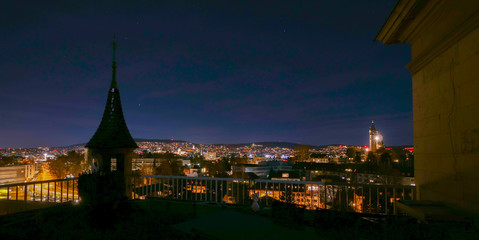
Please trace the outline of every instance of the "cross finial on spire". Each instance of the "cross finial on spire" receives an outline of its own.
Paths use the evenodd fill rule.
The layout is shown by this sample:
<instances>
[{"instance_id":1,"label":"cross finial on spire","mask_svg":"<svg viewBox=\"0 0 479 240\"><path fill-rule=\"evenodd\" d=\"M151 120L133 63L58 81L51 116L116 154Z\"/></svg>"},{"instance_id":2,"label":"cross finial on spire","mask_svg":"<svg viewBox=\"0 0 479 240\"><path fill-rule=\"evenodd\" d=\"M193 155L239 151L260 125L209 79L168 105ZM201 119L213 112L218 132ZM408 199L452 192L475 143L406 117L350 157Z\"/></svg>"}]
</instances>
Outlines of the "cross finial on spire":
<instances>
[{"instance_id":1,"label":"cross finial on spire","mask_svg":"<svg viewBox=\"0 0 479 240\"><path fill-rule=\"evenodd\" d=\"M111 84L110 89L117 88L118 88L116 78L116 68L117 70L116 61L116 53L117 45L116 40L116 36L114 33L113 38L112 44L113 50L112 68L112 80Z\"/></svg>"},{"instance_id":2,"label":"cross finial on spire","mask_svg":"<svg viewBox=\"0 0 479 240\"><path fill-rule=\"evenodd\" d=\"M112 44L113 50L113 62L116 62L116 51L117 45L116 40L116 36L114 33L113 38Z\"/></svg>"}]
</instances>

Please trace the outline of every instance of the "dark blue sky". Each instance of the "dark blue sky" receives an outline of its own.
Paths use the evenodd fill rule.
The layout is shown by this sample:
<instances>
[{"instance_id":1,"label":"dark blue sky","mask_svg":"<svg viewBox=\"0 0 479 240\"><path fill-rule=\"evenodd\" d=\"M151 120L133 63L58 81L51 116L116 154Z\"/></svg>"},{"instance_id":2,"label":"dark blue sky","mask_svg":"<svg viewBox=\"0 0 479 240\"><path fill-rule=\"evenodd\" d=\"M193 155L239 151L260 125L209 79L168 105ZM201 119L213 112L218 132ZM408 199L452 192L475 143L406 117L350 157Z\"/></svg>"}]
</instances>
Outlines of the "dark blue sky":
<instances>
[{"instance_id":1,"label":"dark blue sky","mask_svg":"<svg viewBox=\"0 0 479 240\"><path fill-rule=\"evenodd\" d=\"M39 1L12 1L0 3L0 137L0 147L64 146L88 141L100 123L111 77L111 41L113 33L117 34L118 50L118 79L126 120L133 138L174 138L200 143L229 143L271 141L286 141L320 145L334 143L367 145L370 122L374 120L387 145L413 144L411 75L405 67L410 58L409 47L405 45L385 46L373 40L397 1L374 0L352 1L315 1L112 1L108 3L100 1L60 1L47 5Z\"/></svg>"}]
</instances>

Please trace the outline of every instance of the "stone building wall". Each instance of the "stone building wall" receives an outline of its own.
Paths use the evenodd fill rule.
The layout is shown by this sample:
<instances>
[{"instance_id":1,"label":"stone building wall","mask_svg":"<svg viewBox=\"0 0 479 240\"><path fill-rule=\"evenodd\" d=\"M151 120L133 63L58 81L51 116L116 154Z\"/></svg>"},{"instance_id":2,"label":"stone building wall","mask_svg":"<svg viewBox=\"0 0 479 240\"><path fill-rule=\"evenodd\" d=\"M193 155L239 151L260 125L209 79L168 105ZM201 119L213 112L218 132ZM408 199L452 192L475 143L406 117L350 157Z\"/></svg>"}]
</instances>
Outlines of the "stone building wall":
<instances>
[{"instance_id":1,"label":"stone building wall","mask_svg":"<svg viewBox=\"0 0 479 240\"><path fill-rule=\"evenodd\" d=\"M414 125L415 163L415 177L421 199L440 200L459 203L461 205L479 205L479 29L476 29L453 45L413 75L413 103Z\"/></svg>"},{"instance_id":2,"label":"stone building wall","mask_svg":"<svg viewBox=\"0 0 479 240\"><path fill-rule=\"evenodd\" d=\"M479 1L461 0L439 0L435 1L413 0L400 0L375 39L386 44L399 43L407 43L411 45L411 61L407 66L412 76L415 159L415 179L420 200L440 201L473 212L479 213Z\"/></svg>"}]
</instances>

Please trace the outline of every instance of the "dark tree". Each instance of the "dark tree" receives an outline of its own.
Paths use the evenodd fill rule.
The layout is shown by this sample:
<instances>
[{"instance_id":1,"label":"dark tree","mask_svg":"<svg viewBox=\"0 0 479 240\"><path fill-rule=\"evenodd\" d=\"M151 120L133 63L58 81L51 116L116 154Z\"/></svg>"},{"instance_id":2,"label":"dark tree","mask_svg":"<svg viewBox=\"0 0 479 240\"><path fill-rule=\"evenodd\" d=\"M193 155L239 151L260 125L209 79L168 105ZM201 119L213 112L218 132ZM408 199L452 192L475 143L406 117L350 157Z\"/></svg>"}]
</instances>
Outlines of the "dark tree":
<instances>
[{"instance_id":1,"label":"dark tree","mask_svg":"<svg viewBox=\"0 0 479 240\"><path fill-rule=\"evenodd\" d=\"M348 158L354 158L356 156L357 150L355 147L348 147L346 151L346 154Z\"/></svg>"},{"instance_id":2,"label":"dark tree","mask_svg":"<svg viewBox=\"0 0 479 240\"><path fill-rule=\"evenodd\" d=\"M18 163L17 157L11 156L2 156L4 157L0 157L0 167L6 166L10 164L14 164Z\"/></svg>"},{"instance_id":3,"label":"dark tree","mask_svg":"<svg viewBox=\"0 0 479 240\"><path fill-rule=\"evenodd\" d=\"M201 164L204 160L205 162L205 160L204 156L200 155L194 155L190 157L189 156L190 163L193 165Z\"/></svg>"},{"instance_id":4,"label":"dark tree","mask_svg":"<svg viewBox=\"0 0 479 240\"><path fill-rule=\"evenodd\" d=\"M227 158L222 158L221 160L217 161L206 161L204 164L204 168L205 166L210 176L219 177L229 177L228 173L227 172L231 170L231 166Z\"/></svg>"},{"instance_id":5,"label":"dark tree","mask_svg":"<svg viewBox=\"0 0 479 240\"><path fill-rule=\"evenodd\" d=\"M184 175L183 168L183 167L180 161L178 159L180 158L176 155L168 152L169 153L160 154L156 154L152 157L160 159L159 160L160 164L155 170L155 174L159 175L178 176Z\"/></svg>"},{"instance_id":6,"label":"dark tree","mask_svg":"<svg viewBox=\"0 0 479 240\"><path fill-rule=\"evenodd\" d=\"M391 155L387 152L385 152L380 155L380 164L384 166L390 166L392 161L391 159Z\"/></svg>"},{"instance_id":7,"label":"dark tree","mask_svg":"<svg viewBox=\"0 0 479 240\"><path fill-rule=\"evenodd\" d=\"M53 175L55 175L59 179L64 179L67 175L71 174L77 176L84 171L89 169L90 165L88 161L85 161L84 154L78 153L75 151L70 151L66 155L60 156L53 160L49 162L49 169Z\"/></svg>"},{"instance_id":8,"label":"dark tree","mask_svg":"<svg viewBox=\"0 0 479 240\"><path fill-rule=\"evenodd\" d=\"M326 156L326 154L320 153L311 153L310 157L313 158L325 158Z\"/></svg>"},{"instance_id":9,"label":"dark tree","mask_svg":"<svg viewBox=\"0 0 479 240\"><path fill-rule=\"evenodd\" d=\"M366 161L374 164L377 164L377 158L375 154L373 152L369 151L367 155Z\"/></svg>"},{"instance_id":10,"label":"dark tree","mask_svg":"<svg viewBox=\"0 0 479 240\"><path fill-rule=\"evenodd\" d=\"M152 153L147 151L148 150L143 150L143 152L138 156L141 158L152 158L154 157L154 153L153 155Z\"/></svg>"},{"instance_id":11,"label":"dark tree","mask_svg":"<svg viewBox=\"0 0 479 240\"><path fill-rule=\"evenodd\" d=\"M360 152L357 152L354 158L354 162L359 163L361 162L361 159Z\"/></svg>"},{"instance_id":12,"label":"dark tree","mask_svg":"<svg viewBox=\"0 0 479 240\"><path fill-rule=\"evenodd\" d=\"M309 159L311 154L310 155L309 146L305 145L300 145L302 146L295 147L294 150L294 156L293 158L289 158L288 161L293 165L297 162L303 162Z\"/></svg>"},{"instance_id":13,"label":"dark tree","mask_svg":"<svg viewBox=\"0 0 479 240\"><path fill-rule=\"evenodd\" d=\"M229 161L231 165L243 164L247 164L248 162L248 158L245 156L242 157L232 156Z\"/></svg>"}]
</instances>

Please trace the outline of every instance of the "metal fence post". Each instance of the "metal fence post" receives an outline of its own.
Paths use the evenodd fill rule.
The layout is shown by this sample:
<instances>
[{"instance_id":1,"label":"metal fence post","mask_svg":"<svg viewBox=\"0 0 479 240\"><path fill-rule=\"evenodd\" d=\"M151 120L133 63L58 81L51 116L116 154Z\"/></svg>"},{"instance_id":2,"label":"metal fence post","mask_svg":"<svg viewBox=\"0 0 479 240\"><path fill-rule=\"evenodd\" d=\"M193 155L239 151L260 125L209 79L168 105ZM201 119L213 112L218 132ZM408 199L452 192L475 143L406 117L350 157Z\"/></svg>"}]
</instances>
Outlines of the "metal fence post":
<instances>
[{"instance_id":1,"label":"metal fence post","mask_svg":"<svg viewBox=\"0 0 479 240\"><path fill-rule=\"evenodd\" d=\"M374 212L373 209L373 203L372 199L373 197L372 192L373 194L372 187L370 186L368 186L369 202L369 213L373 213Z\"/></svg>"},{"instance_id":2,"label":"metal fence post","mask_svg":"<svg viewBox=\"0 0 479 240\"><path fill-rule=\"evenodd\" d=\"M215 202L218 203L218 181L219 180L215 179Z\"/></svg>"},{"instance_id":3,"label":"metal fence post","mask_svg":"<svg viewBox=\"0 0 479 240\"><path fill-rule=\"evenodd\" d=\"M66 192L67 192L66 201L70 200L69 199L69 182L67 179L66 184L66 189L67 187Z\"/></svg>"},{"instance_id":4,"label":"metal fence post","mask_svg":"<svg viewBox=\"0 0 479 240\"><path fill-rule=\"evenodd\" d=\"M210 183L209 186L210 184L209 189L210 197L209 202L213 202L212 195L213 189L212 191L213 186L212 188L213 182L210 178L209 183Z\"/></svg>"},{"instance_id":5,"label":"metal fence post","mask_svg":"<svg viewBox=\"0 0 479 240\"><path fill-rule=\"evenodd\" d=\"M377 196L376 207L376 213L379 214L380 205L379 196L379 187L376 187Z\"/></svg>"},{"instance_id":6,"label":"metal fence post","mask_svg":"<svg viewBox=\"0 0 479 240\"><path fill-rule=\"evenodd\" d=\"M346 194L346 199L345 199L346 201L345 206L346 204L345 209L347 212L349 209L349 186L344 186Z\"/></svg>"},{"instance_id":7,"label":"metal fence post","mask_svg":"<svg viewBox=\"0 0 479 240\"><path fill-rule=\"evenodd\" d=\"M178 195L179 197L179 180L177 177L176 182L176 187L175 185L176 193L176 198L174 199L179 199Z\"/></svg>"},{"instance_id":8,"label":"metal fence post","mask_svg":"<svg viewBox=\"0 0 479 240\"><path fill-rule=\"evenodd\" d=\"M27 185L24 185L24 201L28 200L27 199Z\"/></svg>"},{"instance_id":9,"label":"metal fence post","mask_svg":"<svg viewBox=\"0 0 479 240\"><path fill-rule=\"evenodd\" d=\"M81 200L79 198L78 184L78 180L76 179L77 180L73 180L72 185L72 201L75 202L75 189L77 190L76 193L77 201Z\"/></svg>"},{"instance_id":10,"label":"metal fence post","mask_svg":"<svg viewBox=\"0 0 479 240\"><path fill-rule=\"evenodd\" d=\"M393 214L396 215L397 215L396 208L396 188L393 187L393 200L394 198L393 202L394 206L393 204Z\"/></svg>"},{"instance_id":11,"label":"metal fence post","mask_svg":"<svg viewBox=\"0 0 479 240\"><path fill-rule=\"evenodd\" d=\"M388 206L387 195L387 187L385 187L385 191L384 195L385 201L385 214L389 213L388 212L388 209L387 204Z\"/></svg>"},{"instance_id":12,"label":"metal fence post","mask_svg":"<svg viewBox=\"0 0 479 240\"><path fill-rule=\"evenodd\" d=\"M60 188L61 192L60 195L61 193L60 198L60 202L63 202L63 182L64 181L60 182L61 186Z\"/></svg>"}]
</instances>

